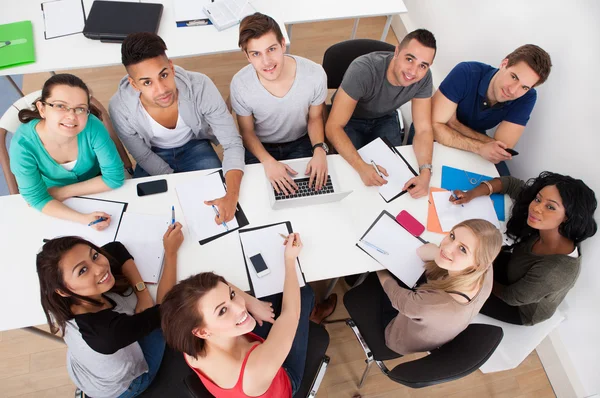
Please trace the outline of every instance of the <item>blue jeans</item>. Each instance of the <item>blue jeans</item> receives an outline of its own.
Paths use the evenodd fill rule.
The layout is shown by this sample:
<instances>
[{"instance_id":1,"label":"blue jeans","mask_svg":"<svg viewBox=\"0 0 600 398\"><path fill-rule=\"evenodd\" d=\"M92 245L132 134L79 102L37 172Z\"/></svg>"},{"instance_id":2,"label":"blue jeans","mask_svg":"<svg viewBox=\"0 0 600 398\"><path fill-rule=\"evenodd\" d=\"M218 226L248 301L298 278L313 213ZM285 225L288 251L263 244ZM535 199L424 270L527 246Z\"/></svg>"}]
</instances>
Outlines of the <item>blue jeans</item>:
<instances>
[{"instance_id":1,"label":"blue jeans","mask_svg":"<svg viewBox=\"0 0 600 398\"><path fill-rule=\"evenodd\" d=\"M300 289L301 297L301 311L298 325L292 345L288 354L282 366L285 370L290 380L292 388L292 396L299 390L302 381L306 359L308 342L309 322L310 315L315 303L315 297L312 289L308 284ZM282 293L263 298L260 300L271 302L277 318L281 312L282 298ZM262 326L256 326L253 332L262 338L266 339L273 324L264 321Z\"/></svg>"},{"instance_id":2,"label":"blue jeans","mask_svg":"<svg viewBox=\"0 0 600 398\"><path fill-rule=\"evenodd\" d=\"M307 157L312 157L312 145L308 133L297 140L285 143L262 143L266 151L278 161L292 159ZM248 164L259 163L259 161L251 152L246 149L245 154L245 163Z\"/></svg>"},{"instance_id":3,"label":"blue jeans","mask_svg":"<svg viewBox=\"0 0 600 398\"><path fill-rule=\"evenodd\" d=\"M137 396L146 390L150 385L154 379L160 367L165 349L165 341L161 329L158 328L138 341L148 365L148 372L144 373L133 380L127 390L118 397L120 398L132 398Z\"/></svg>"},{"instance_id":4,"label":"blue jeans","mask_svg":"<svg viewBox=\"0 0 600 398\"><path fill-rule=\"evenodd\" d=\"M220 168L222 165L220 160L209 140L199 140L193 139L184 145L178 148L167 149L155 147L152 147L151 150L167 163L176 173L215 168ZM139 165L137 165L134 172L133 178L146 177L150 175Z\"/></svg>"},{"instance_id":5,"label":"blue jeans","mask_svg":"<svg viewBox=\"0 0 600 398\"><path fill-rule=\"evenodd\" d=\"M377 138L386 138L394 146L401 146L403 138L400 128L397 112L394 112L393 114L374 119L365 119L351 118L344 128L344 130L354 145L357 150L366 145Z\"/></svg>"}]
</instances>

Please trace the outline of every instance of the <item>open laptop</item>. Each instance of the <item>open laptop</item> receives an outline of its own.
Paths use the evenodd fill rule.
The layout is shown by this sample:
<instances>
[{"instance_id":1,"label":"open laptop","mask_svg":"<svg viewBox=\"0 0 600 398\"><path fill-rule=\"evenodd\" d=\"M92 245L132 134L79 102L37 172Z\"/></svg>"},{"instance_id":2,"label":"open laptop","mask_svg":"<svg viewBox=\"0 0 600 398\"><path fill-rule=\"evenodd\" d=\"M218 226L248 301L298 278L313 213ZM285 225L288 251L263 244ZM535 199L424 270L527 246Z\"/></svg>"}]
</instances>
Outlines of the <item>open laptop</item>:
<instances>
[{"instance_id":1,"label":"open laptop","mask_svg":"<svg viewBox=\"0 0 600 398\"><path fill-rule=\"evenodd\" d=\"M353 191L342 191L331 167L328 168L327 182L320 191L314 190L314 181L312 188L308 188L309 176L304 175L310 158L305 159L291 160L281 162L288 165L298 173L297 175L292 177L298 187L298 191L294 194L287 196L282 192L278 194L267 179L271 207L275 210L309 205L313 205L341 201Z\"/></svg>"},{"instance_id":2,"label":"open laptop","mask_svg":"<svg viewBox=\"0 0 600 398\"><path fill-rule=\"evenodd\" d=\"M121 43L130 33L145 32L157 33L163 10L163 4L147 3L138 3L114 1L95 0L92 6L83 31L84 36L90 39L99 40L103 42L108 42Z\"/></svg>"}]
</instances>

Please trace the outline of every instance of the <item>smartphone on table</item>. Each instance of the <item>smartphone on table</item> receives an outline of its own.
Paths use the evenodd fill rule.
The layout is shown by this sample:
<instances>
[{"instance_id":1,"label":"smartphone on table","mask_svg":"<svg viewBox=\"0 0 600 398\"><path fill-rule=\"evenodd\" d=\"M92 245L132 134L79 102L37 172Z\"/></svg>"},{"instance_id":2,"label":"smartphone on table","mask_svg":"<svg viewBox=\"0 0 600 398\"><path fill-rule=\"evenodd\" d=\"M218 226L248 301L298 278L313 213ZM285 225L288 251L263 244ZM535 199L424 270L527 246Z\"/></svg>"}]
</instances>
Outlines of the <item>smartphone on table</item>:
<instances>
[{"instance_id":1,"label":"smartphone on table","mask_svg":"<svg viewBox=\"0 0 600 398\"><path fill-rule=\"evenodd\" d=\"M254 269L258 277L263 277L269 274L270 270L265 261L261 253L259 252L255 252L248 256L248 258Z\"/></svg>"},{"instance_id":2,"label":"smartphone on table","mask_svg":"<svg viewBox=\"0 0 600 398\"><path fill-rule=\"evenodd\" d=\"M137 184L137 192L138 196L145 196L160 193L167 192L168 188L166 179L162 179L158 180L150 181Z\"/></svg>"}]
</instances>

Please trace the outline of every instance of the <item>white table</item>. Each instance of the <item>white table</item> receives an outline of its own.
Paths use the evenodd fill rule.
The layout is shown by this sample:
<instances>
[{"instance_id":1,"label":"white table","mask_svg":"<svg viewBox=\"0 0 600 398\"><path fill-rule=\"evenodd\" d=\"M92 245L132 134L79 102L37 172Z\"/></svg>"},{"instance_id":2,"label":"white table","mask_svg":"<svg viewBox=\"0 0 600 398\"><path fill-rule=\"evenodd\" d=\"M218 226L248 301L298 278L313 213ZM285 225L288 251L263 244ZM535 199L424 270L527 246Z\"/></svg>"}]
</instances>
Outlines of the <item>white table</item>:
<instances>
[{"instance_id":1,"label":"white table","mask_svg":"<svg viewBox=\"0 0 600 398\"><path fill-rule=\"evenodd\" d=\"M384 208L394 215L405 209L426 225L428 204L426 198L415 200L406 194L386 205L375 187L365 187L357 174L339 155L328 156L329 167L334 169L343 190L350 189L354 192L341 202L275 211L269 206L267 181L261 164L247 166L241 188L240 203L250 222L249 227L290 220L295 231L301 233L305 246L299 257L306 280L310 282L381 269L380 265L355 246L356 242ZM39 286L35 266L35 259L53 219L27 206L20 195L0 197L0 252L2 256L0 270L0 331L46 323L39 299ZM215 271L242 289L249 289L238 233L231 233L208 244L201 246L191 238L174 190L177 184L211 172L204 171L159 176L126 181L123 187L93 197L129 202L127 212L163 215L170 217L171 206L175 205L177 217L183 224L186 238L179 252L177 279L205 271ZM497 177L495 166L474 154L434 144L432 187L440 187L441 167L447 165ZM137 182L167 177L169 192L140 198L136 193ZM399 147L400 152L416 169L417 163L411 146ZM444 235L425 232L422 238L439 244Z\"/></svg>"},{"instance_id":2,"label":"white table","mask_svg":"<svg viewBox=\"0 0 600 398\"><path fill-rule=\"evenodd\" d=\"M108 43L87 39L81 34L46 40L44 38L44 23L40 7L42 0L20 0L17 5L9 6L2 3L0 13L0 24L26 20L31 20L33 24L36 58L36 63L10 68L0 69L0 76L44 72L82 68L101 67L121 64L120 44ZM273 17L280 25L287 43L290 39L285 28L285 24L348 18L387 15L388 19L385 29L385 38L392 16L407 11L402 0L372 0L368 2L348 2L339 0L305 1L253 0L252 3L257 10ZM219 32L212 26L203 26L176 28L172 0L141 0L150 3L163 3L164 9L158 33L165 41L168 47L169 58L187 57L238 51L238 25ZM90 4L91 0L84 0L84 4Z\"/></svg>"}]
</instances>

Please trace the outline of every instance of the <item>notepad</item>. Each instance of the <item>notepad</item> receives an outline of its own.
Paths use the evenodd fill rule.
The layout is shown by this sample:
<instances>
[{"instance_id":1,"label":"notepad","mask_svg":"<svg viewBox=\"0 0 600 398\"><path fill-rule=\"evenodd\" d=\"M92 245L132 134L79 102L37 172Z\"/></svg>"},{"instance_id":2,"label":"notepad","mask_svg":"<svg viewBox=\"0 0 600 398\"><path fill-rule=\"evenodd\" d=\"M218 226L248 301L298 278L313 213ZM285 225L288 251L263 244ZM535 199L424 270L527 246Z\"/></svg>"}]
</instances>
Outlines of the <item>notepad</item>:
<instances>
[{"instance_id":1,"label":"notepad","mask_svg":"<svg viewBox=\"0 0 600 398\"><path fill-rule=\"evenodd\" d=\"M492 200L487 196L474 198L469 202L462 205L456 205L449 201L452 192L448 191L440 191L431 193L433 198L435 207L440 223L443 232L448 232L457 224L466 220L473 219L483 219L489 221L498 228L500 227L498 218L496 214Z\"/></svg>"},{"instance_id":2,"label":"notepad","mask_svg":"<svg viewBox=\"0 0 600 398\"><path fill-rule=\"evenodd\" d=\"M225 196L226 192L220 173L213 173L208 175L198 177L190 181L177 185L176 188L177 195L187 224L198 240L201 241L239 227L238 222L236 218L226 222L227 228L224 225L215 223L215 212L212 206L206 205L204 201L214 200Z\"/></svg>"},{"instance_id":3,"label":"notepad","mask_svg":"<svg viewBox=\"0 0 600 398\"><path fill-rule=\"evenodd\" d=\"M100 231L86 225L71 221L56 219L54 217L45 233L46 238L54 238L64 236L78 236L90 241L98 246L102 246L115 240L120 221L123 213L127 205L127 203L80 197L75 197L64 200L63 204L74 210L84 214L91 213L97 211L105 212L111 216L111 222L108 228Z\"/></svg>"},{"instance_id":4,"label":"notepad","mask_svg":"<svg viewBox=\"0 0 600 398\"><path fill-rule=\"evenodd\" d=\"M285 276L285 265L284 256L285 248L284 241L279 234L283 234L287 236L290 233L286 222L262 228L255 228L248 230L240 230L240 236L246 264L254 292L255 297L260 298L283 292ZM265 261L271 273L259 278L256 272L250 262L248 255L260 253ZM296 260L296 272L300 287L304 286L305 282L300 268L298 260Z\"/></svg>"},{"instance_id":5,"label":"notepad","mask_svg":"<svg viewBox=\"0 0 600 398\"><path fill-rule=\"evenodd\" d=\"M204 11L214 26L220 31L240 23L243 18L256 12L255 8L250 4L248 0L218 0L204 7Z\"/></svg>"},{"instance_id":6,"label":"notepad","mask_svg":"<svg viewBox=\"0 0 600 398\"><path fill-rule=\"evenodd\" d=\"M56 0L42 3L41 7L43 12L45 39L50 39L83 32L85 24L83 5L81 0Z\"/></svg>"},{"instance_id":7,"label":"notepad","mask_svg":"<svg viewBox=\"0 0 600 398\"><path fill-rule=\"evenodd\" d=\"M179 27L181 23L192 21L200 21L204 20L209 21L208 17L204 10L205 7L211 4L211 0L173 0L174 20Z\"/></svg>"},{"instance_id":8,"label":"notepad","mask_svg":"<svg viewBox=\"0 0 600 398\"><path fill-rule=\"evenodd\" d=\"M161 216L140 214L125 212L123 215L116 238L116 240L122 243L133 257L138 270L144 282L149 283L157 283L160 277L164 258L164 248L162 239L170 223L170 219L169 215Z\"/></svg>"},{"instance_id":9,"label":"notepad","mask_svg":"<svg viewBox=\"0 0 600 398\"><path fill-rule=\"evenodd\" d=\"M387 179L387 183L379 187L379 193L387 203L401 193L406 182L415 176L401 157L386 144L380 137L358 150L359 155L368 165L373 161L379 166L385 168L389 176L383 178Z\"/></svg>"},{"instance_id":10,"label":"notepad","mask_svg":"<svg viewBox=\"0 0 600 398\"><path fill-rule=\"evenodd\" d=\"M389 213L384 211L360 240L357 245L379 263L388 270L409 287L413 287L424 272L423 262L417 253L417 249L424 244L423 242L411 234L399 224L396 221ZM366 241L389 254L384 254L364 242Z\"/></svg>"}]
</instances>

